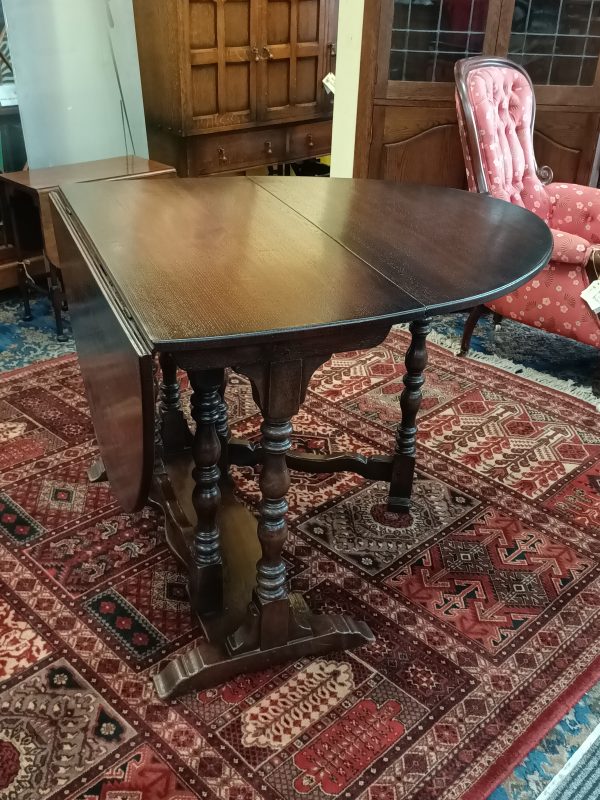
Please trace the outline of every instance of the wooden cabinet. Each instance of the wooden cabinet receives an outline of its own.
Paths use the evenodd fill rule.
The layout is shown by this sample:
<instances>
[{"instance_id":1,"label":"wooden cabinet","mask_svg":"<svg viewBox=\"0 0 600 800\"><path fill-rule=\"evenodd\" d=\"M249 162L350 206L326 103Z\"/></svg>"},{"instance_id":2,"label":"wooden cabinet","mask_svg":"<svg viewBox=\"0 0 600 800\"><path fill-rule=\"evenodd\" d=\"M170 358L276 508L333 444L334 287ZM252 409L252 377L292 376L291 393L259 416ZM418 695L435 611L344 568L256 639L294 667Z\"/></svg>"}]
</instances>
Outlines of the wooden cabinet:
<instances>
[{"instance_id":1,"label":"wooden cabinet","mask_svg":"<svg viewBox=\"0 0 600 800\"><path fill-rule=\"evenodd\" d=\"M330 152L332 104L321 83L334 64L338 0L133 0L147 129L151 155L173 163L182 175L210 174L326 154ZM315 124L314 132L294 133L295 125ZM298 146L303 134L304 147Z\"/></svg>"},{"instance_id":2,"label":"wooden cabinet","mask_svg":"<svg viewBox=\"0 0 600 800\"><path fill-rule=\"evenodd\" d=\"M460 187L466 186L454 101L453 66L458 59L481 53L507 57L523 65L533 79L538 107L535 142L538 163L550 165L557 180L597 183L600 123L600 6L597 0L449 0L373 0L365 6L355 166L355 175Z\"/></svg>"}]
</instances>

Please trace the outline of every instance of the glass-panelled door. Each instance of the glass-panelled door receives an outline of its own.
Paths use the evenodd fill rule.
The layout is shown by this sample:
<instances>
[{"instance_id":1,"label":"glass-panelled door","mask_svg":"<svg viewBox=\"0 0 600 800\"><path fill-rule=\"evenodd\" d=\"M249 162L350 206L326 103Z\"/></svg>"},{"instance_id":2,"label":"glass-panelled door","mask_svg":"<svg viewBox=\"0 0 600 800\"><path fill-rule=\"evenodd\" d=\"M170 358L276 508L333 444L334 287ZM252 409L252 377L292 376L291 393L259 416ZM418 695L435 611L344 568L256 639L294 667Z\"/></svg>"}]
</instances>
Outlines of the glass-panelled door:
<instances>
[{"instance_id":1,"label":"glass-panelled door","mask_svg":"<svg viewBox=\"0 0 600 800\"><path fill-rule=\"evenodd\" d=\"M600 0L373 0L365 6L366 32L362 40L368 44L367 53L377 52L377 61L363 57L361 65L361 85L368 87L369 124L358 121L356 175L460 187L464 186L464 167L454 103L454 66L458 60L479 54L507 57L524 65L534 81L537 104L535 147L539 163L549 164L558 180L586 183L596 181L600 152Z\"/></svg>"},{"instance_id":2,"label":"glass-panelled door","mask_svg":"<svg viewBox=\"0 0 600 800\"><path fill-rule=\"evenodd\" d=\"M599 66L600 44L600 0L509 0L514 4L508 48L508 57L524 66L536 85L536 94L542 102L547 98L556 97L557 91L543 87L570 87L561 93L566 105L586 104L591 101L600 106L600 73Z\"/></svg>"},{"instance_id":3,"label":"glass-panelled door","mask_svg":"<svg viewBox=\"0 0 600 800\"><path fill-rule=\"evenodd\" d=\"M401 80L434 82L453 80L453 68L455 61L468 55L482 54L484 47L489 6L489 0L431 0L427 2L420 0L398 0L394 4L394 12L389 73L390 80Z\"/></svg>"},{"instance_id":4,"label":"glass-panelled door","mask_svg":"<svg viewBox=\"0 0 600 800\"><path fill-rule=\"evenodd\" d=\"M388 62L384 77L388 81L387 96L400 96L404 93L414 94L416 84L423 84L422 96L448 96L452 90L448 85L453 83L453 69L456 61L469 55L492 54L496 45L499 17L502 0L394 0L383 5L383 13L387 15L391 38ZM447 84L446 89L436 90L435 84ZM380 78L379 89L383 89L383 82Z\"/></svg>"}]
</instances>

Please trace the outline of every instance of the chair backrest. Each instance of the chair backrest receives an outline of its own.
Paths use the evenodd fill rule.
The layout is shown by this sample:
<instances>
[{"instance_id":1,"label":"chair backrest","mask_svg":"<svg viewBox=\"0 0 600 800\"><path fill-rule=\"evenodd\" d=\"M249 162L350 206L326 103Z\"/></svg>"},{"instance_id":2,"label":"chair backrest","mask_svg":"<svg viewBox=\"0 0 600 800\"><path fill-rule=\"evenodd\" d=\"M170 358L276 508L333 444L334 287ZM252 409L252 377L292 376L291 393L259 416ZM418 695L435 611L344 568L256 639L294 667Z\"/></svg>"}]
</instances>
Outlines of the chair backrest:
<instances>
[{"instance_id":1,"label":"chair backrest","mask_svg":"<svg viewBox=\"0 0 600 800\"><path fill-rule=\"evenodd\" d=\"M552 180L552 171L546 167L538 169L533 148L533 133L535 114L535 99L531 80L523 68L509 60L482 56L459 60L455 67L457 113L470 190L489 193L493 196L526 207L547 221L549 212L550 200L545 186Z\"/></svg>"}]
</instances>

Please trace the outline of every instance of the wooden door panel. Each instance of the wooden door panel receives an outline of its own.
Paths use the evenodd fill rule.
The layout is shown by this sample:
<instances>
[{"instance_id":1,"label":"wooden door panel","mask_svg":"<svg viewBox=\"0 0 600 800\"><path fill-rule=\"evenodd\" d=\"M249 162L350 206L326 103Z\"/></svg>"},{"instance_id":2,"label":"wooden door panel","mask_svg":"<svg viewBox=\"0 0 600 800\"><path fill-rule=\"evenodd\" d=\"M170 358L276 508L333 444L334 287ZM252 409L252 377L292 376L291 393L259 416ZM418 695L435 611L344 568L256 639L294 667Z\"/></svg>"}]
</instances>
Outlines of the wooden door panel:
<instances>
[{"instance_id":1,"label":"wooden door panel","mask_svg":"<svg viewBox=\"0 0 600 800\"><path fill-rule=\"evenodd\" d=\"M288 119L300 116L305 117L318 113L325 106L324 93L321 83L324 73L326 44L324 40L327 10L331 0L263 0L262 17L265 41L261 49L261 62L259 68L259 85L258 90L259 118L267 120Z\"/></svg>"},{"instance_id":2,"label":"wooden door panel","mask_svg":"<svg viewBox=\"0 0 600 800\"><path fill-rule=\"evenodd\" d=\"M190 86L190 101L191 131L252 122L256 119L256 64L260 57L256 41L256 18L255 6L251 0L189 0Z\"/></svg>"},{"instance_id":3,"label":"wooden door panel","mask_svg":"<svg viewBox=\"0 0 600 800\"><path fill-rule=\"evenodd\" d=\"M455 111L453 105L438 108L385 106L377 108L373 128L373 144L368 176L403 182L412 182L461 188L466 188L466 176Z\"/></svg>"},{"instance_id":4,"label":"wooden door panel","mask_svg":"<svg viewBox=\"0 0 600 800\"><path fill-rule=\"evenodd\" d=\"M192 99L192 111L194 118L203 118L212 117L217 114L218 109L217 100L217 64L208 64L206 65L199 65L192 67L191 79Z\"/></svg>"},{"instance_id":5,"label":"wooden door panel","mask_svg":"<svg viewBox=\"0 0 600 800\"><path fill-rule=\"evenodd\" d=\"M319 10L320 0L301 0L297 29L297 42L316 42L319 38Z\"/></svg>"},{"instance_id":6,"label":"wooden door panel","mask_svg":"<svg viewBox=\"0 0 600 800\"><path fill-rule=\"evenodd\" d=\"M228 0L224 5L224 21L225 43L226 47L235 47L250 46L250 4L249 0Z\"/></svg>"},{"instance_id":7,"label":"wooden door panel","mask_svg":"<svg viewBox=\"0 0 600 800\"><path fill-rule=\"evenodd\" d=\"M267 80L268 108L271 109L281 107L287 107L290 103L290 64L288 59L283 58L281 59L267 61Z\"/></svg>"},{"instance_id":8,"label":"wooden door panel","mask_svg":"<svg viewBox=\"0 0 600 800\"><path fill-rule=\"evenodd\" d=\"M383 145L382 170L382 178L387 180L453 187L461 189L466 188L466 177L462 157L462 153L457 124L447 124L429 130L402 142Z\"/></svg>"},{"instance_id":9,"label":"wooden door panel","mask_svg":"<svg viewBox=\"0 0 600 800\"><path fill-rule=\"evenodd\" d=\"M598 140L600 124L600 114L572 111L557 111L543 108L538 110L536 117L536 129L534 140L536 159L539 165L549 165L553 171L555 180L585 184L590 182Z\"/></svg>"},{"instance_id":10,"label":"wooden door panel","mask_svg":"<svg viewBox=\"0 0 600 800\"><path fill-rule=\"evenodd\" d=\"M266 24L266 45L290 43L290 27L291 9L289 0L270 0L268 4Z\"/></svg>"},{"instance_id":11,"label":"wooden door panel","mask_svg":"<svg viewBox=\"0 0 600 800\"><path fill-rule=\"evenodd\" d=\"M239 62L241 63L228 63L226 67L226 81L228 89L226 97L225 110L229 112L243 112L250 108L250 63Z\"/></svg>"},{"instance_id":12,"label":"wooden door panel","mask_svg":"<svg viewBox=\"0 0 600 800\"><path fill-rule=\"evenodd\" d=\"M190 48L197 49L216 48L217 44L216 27L216 7L215 2L190 2L190 23L189 27L190 33Z\"/></svg>"},{"instance_id":13,"label":"wooden door panel","mask_svg":"<svg viewBox=\"0 0 600 800\"><path fill-rule=\"evenodd\" d=\"M312 57L308 58L300 58L297 60L296 73L296 102L300 104L308 104L317 102L318 81L318 57Z\"/></svg>"}]
</instances>

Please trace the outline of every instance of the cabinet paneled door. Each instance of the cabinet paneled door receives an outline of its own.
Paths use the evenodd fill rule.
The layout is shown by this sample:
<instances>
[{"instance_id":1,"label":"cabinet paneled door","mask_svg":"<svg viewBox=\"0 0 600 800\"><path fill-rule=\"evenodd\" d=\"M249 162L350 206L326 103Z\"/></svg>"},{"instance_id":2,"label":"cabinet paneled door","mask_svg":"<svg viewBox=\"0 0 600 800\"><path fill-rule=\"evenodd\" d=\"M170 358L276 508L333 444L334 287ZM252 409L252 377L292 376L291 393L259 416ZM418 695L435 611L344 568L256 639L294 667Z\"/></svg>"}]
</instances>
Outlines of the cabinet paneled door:
<instances>
[{"instance_id":1,"label":"cabinet paneled door","mask_svg":"<svg viewBox=\"0 0 600 800\"><path fill-rule=\"evenodd\" d=\"M332 104L322 85L322 79L333 66L337 28L337 0L134 0L134 6L146 120L150 145L155 155L176 158L180 174L195 174L234 170L248 166L285 160L288 142L285 129L277 125L331 119ZM306 156L316 155L314 142L323 140L322 129L315 129L314 134L306 133ZM205 138L189 138L202 134L233 134L237 131L239 136L223 136L216 143ZM264 135L241 137L238 132L251 129L264 130ZM177 141L177 137L188 137L189 141Z\"/></svg>"},{"instance_id":2,"label":"cabinet paneled door","mask_svg":"<svg viewBox=\"0 0 600 800\"><path fill-rule=\"evenodd\" d=\"M373 0L365 9L355 168L355 175L464 187L466 183L454 104L454 64L459 59L478 54L505 56L524 66L533 79L538 107L535 142L538 163L550 164L557 180L587 183L598 179L598 144L600 128L600 0Z\"/></svg>"}]
</instances>

